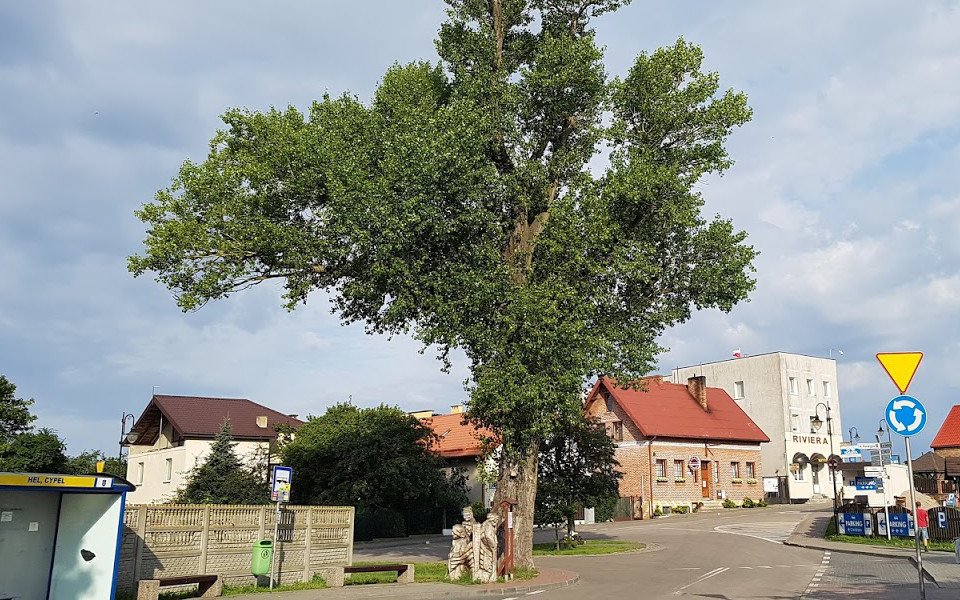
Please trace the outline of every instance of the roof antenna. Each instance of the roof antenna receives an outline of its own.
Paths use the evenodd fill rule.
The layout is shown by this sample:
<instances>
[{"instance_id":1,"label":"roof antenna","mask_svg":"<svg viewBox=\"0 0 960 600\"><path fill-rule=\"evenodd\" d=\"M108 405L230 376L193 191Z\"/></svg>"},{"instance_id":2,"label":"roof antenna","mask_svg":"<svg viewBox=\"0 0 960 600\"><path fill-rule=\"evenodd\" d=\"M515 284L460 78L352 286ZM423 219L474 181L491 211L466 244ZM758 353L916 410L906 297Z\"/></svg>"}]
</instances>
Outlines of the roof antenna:
<instances>
[{"instance_id":1,"label":"roof antenna","mask_svg":"<svg viewBox=\"0 0 960 600\"><path fill-rule=\"evenodd\" d=\"M152 388L152 395L156 395L157 390L159 386L157 385L153 385Z\"/></svg>"}]
</instances>

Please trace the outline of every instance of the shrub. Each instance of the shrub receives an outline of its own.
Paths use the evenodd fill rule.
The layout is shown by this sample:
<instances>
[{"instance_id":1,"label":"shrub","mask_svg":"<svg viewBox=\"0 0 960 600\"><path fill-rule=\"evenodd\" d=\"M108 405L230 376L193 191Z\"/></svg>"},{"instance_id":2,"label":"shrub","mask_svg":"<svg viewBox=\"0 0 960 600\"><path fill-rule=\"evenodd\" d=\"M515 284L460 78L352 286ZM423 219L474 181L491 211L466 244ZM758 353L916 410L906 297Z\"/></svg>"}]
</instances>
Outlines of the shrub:
<instances>
[{"instance_id":1,"label":"shrub","mask_svg":"<svg viewBox=\"0 0 960 600\"><path fill-rule=\"evenodd\" d=\"M486 520L489 513L489 510L482 502L478 501L472 504L472 509L474 517L476 521L481 523Z\"/></svg>"},{"instance_id":2,"label":"shrub","mask_svg":"<svg viewBox=\"0 0 960 600\"><path fill-rule=\"evenodd\" d=\"M656 506L654 511L653 514L655 516L663 516L663 511L659 505L657 506Z\"/></svg>"},{"instance_id":3,"label":"shrub","mask_svg":"<svg viewBox=\"0 0 960 600\"><path fill-rule=\"evenodd\" d=\"M722 503L723 508L734 508L738 507L738 504L734 501L728 498L725 498Z\"/></svg>"},{"instance_id":4,"label":"shrub","mask_svg":"<svg viewBox=\"0 0 960 600\"><path fill-rule=\"evenodd\" d=\"M756 506L759 507L767 507L768 505L767 501L763 498L762 498L757 501Z\"/></svg>"},{"instance_id":5,"label":"shrub","mask_svg":"<svg viewBox=\"0 0 960 600\"><path fill-rule=\"evenodd\" d=\"M752 499L748 497L743 499L742 506L744 508L752 508L756 505L755 504Z\"/></svg>"},{"instance_id":6,"label":"shrub","mask_svg":"<svg viewBox=\"0 0 960 600\"><path fill-rule=\"evenodd\" d=\"M614 517L615 511L619 498L611 496L607 496L597 502L594 507L595 511L595 521L599 523L604 522L612 521Z\"/></svg>"},{"instance_id":7,"label":"shrub","mask_svg":"<svg viewBox=\"0 0 960 600\"><path fill-rule=\"evenodd\" d=\"M686 514L689 510L689 506L683 505L678 505L671 508L671 512L677 514Z\"/></svg>"}]
</instances>

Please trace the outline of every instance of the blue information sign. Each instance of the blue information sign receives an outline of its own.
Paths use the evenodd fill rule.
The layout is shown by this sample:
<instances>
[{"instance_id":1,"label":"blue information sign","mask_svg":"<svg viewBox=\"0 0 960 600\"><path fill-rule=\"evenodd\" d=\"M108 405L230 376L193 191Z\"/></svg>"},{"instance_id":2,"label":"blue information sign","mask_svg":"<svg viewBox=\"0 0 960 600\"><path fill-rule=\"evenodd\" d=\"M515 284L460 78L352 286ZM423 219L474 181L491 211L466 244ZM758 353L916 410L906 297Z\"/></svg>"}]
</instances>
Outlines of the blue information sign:
<instances>
[{"instance_id":1,"label":"blue information sign","mask_svg":"<svg viewBox=\"0 0 960 600\"><path fill-rule=\"evenodd\" d=\"M854 513L841 513L840 527L842 535L872 535L872 516L868 514Z\"/></svg>"},{"instance_id":2,"label":"blue information sign","mask_svg":"<svg viewBox=\"0 0 960 600\"><path fill-rule=\"evenodd\" d=\"M892 431L905 437L915 436L924 428L927 417L925 409L917 399L911 396L901 395L891 400L885 410L886 422Z\"/></svg>"},{"instance_id":3,"label":"blue information sign","mask_svg":"<svg viewBox=\"0 0 960 600\"><path fill-rule=\"evenodd\" d=\"M879 487L879 482L878 478L870 477L856 477L854 482L856 490L861 491L877 491Z\"/></svg>"},{"instance_id":4,"label":"blue information sign","mask_svg":"<svg viewBox=\"0 0 960 600\"><path fill-rule=\"evenodd\" d=\"M914 533L912 526L912 519L908 513L892 513L889 515L890 519L890 532L892 536L901 537L912 537Z\"/></svg>"}]
</instances>

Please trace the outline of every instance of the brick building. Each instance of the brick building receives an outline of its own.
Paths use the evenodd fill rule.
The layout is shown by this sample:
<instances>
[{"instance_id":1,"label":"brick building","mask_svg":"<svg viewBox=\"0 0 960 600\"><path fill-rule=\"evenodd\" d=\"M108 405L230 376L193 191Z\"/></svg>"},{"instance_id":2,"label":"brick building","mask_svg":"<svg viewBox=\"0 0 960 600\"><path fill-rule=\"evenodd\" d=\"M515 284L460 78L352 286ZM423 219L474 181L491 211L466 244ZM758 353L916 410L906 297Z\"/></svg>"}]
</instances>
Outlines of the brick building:
<instances>
[{"instance_id":1,"label":"brick building","mask_svg":"<svg viewBox=\"0 0 960 600\"><path fill-rule=\"evenodd\" d=\"M739 502L748 497L755 500L763 497L760 445L770 440L723 389L707 387L705 377L691 377L686 385L670 383L655 375L644 379L642 389L620 388L609 378L601 378L585 400L585 413L604 423L617 444L616 456L624 476L620 484L620 497L641 498L645 514L652 514L656 506L691 506L699 502L714 504L723 496Z\"/></svg>"}]
</instances>

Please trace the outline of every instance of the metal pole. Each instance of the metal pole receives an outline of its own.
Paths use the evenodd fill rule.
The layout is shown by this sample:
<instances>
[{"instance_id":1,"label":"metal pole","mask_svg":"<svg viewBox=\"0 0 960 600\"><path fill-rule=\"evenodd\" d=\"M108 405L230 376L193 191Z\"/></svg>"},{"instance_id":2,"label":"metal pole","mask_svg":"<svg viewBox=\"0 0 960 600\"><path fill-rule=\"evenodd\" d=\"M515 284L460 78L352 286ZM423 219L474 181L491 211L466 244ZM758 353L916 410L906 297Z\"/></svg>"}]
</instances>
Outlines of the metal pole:
<instances>
[{"instance_id":1,"label":"metal pole","mask_svg":"<svg viewBox=\"0 0 960 600\"><path fill-rule=\"evenodd\" d=\"M271 564L270 589L274 589L275 575L275 565L277 553L279 552L279 542L278 535L281 516L281 503L279 500L277 504L275 524L273 540L274 541L273 548L273 552L271 558Z\"/></svg>"},{"instance_id":2,"label":"metal pole","mask_svg":"<svg viewBox=\"0 0 960 600\"><path fill-rule=\"evenodd\" d=\"M920 541L918 511L916 505L913 475L911 451L909 437L904 437L905 450L908 467L908 474L910 497L910 502L914 518L914 532L917 568L918 572L920 596L921 600L925 600L925 590L922 563L922 556L920 548Z\"/></svg>"},{"instance_id":3,"label":"metal pole","mask_svg":"<svg viewBox=\"0 0 960 600\"><path fill-rule=\"evenodd\" d=\"M838 526L836 521L838 508L837 503L836 474L836 469L829 469L833 490L833 507L835 526ZM830 442L830 448L831 460L834 456L834 455L831 410L829 404L825 404L827 415L828 435Z\"/></svg>"}]
</instances>

